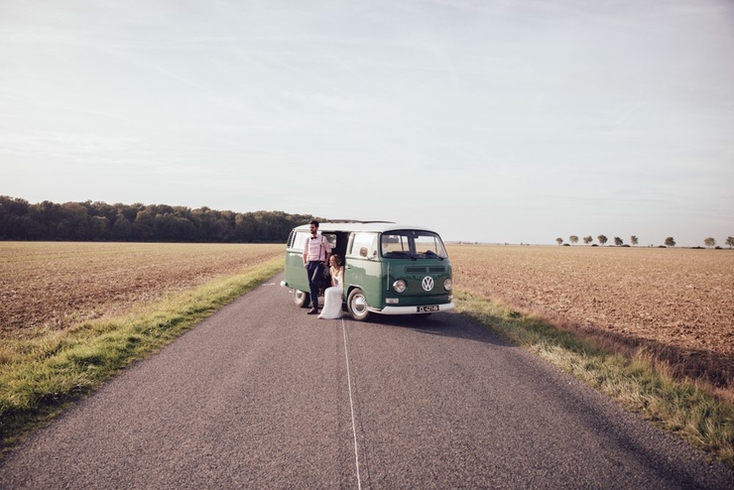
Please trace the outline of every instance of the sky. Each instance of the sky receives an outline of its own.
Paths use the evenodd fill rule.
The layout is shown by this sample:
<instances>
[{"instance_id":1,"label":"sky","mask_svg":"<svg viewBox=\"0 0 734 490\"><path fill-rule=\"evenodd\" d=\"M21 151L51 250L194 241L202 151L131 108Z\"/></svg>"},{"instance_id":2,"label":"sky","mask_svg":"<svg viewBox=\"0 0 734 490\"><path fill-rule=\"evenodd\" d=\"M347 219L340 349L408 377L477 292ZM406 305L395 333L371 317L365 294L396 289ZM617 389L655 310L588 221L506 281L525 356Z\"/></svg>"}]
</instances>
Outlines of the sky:
<instances>
[{"instance_id":1,"label":"sky","mask_svg":"<svg viewBox=\"0 0 734 490\"><path fill-rule=\"evenodd\" d=\"M125 0L0 0L0 194L30 201L164 204L246 212L262 210L336 218L390 220L435 228L446 241L547 244L572 236L638 237L640 245L659 245L672 235L679 246L700 246L710 236L721 246L734 232L734 2L727 0L441 0L431 1Z\"/></svg>"}]
</instances>

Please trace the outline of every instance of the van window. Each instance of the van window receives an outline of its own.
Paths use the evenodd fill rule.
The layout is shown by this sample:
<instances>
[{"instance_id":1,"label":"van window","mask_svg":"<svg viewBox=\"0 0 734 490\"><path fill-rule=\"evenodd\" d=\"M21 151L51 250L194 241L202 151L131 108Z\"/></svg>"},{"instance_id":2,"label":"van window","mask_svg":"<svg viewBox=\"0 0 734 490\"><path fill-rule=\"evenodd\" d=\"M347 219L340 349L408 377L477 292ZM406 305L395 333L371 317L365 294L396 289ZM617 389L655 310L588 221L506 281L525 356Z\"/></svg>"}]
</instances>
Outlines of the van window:
<instances>
[{"instance_id":1,"label":"van window","mask_svg":"<svg viewBox=\"0 0 734 490\"><path fill-rule=\"evenodd\" d=\"M322 233L322 234L327 240L330 243L332 250L336 247L337 241L337 236L335 233L327 232L326 233Z\"/></svg>"},{"instance_id":2,"label":"van window","mask_svg":"<svg viewBox=\"0 0 734 490\"><path fill-rule=\"evenodd\" d=\"M385 257L418 259L419 258L432 258L439 257L446 258L447 254L443 244L439 236L433 232L410 230L401 230L383 234L381 240L381 252Z\"/></svg>"},{"instance_id":3,"label":"van window","mask_svg":"<svg viewBox=\"0 0 734 490\"><path fill-rule=\"evenodd\" d=\"M441 240L438 235L426 233L416 234L414 238L416 253L421 254L434 254L443 257L447 257L447 254Z\"/></svg>"},{"instance_id":4,"label":"van window","mask_svg":"<svg viewBox=\"0 0 734 490\"><path fill-rule=\"evenodd\" d=\"M372 257L377 255L377 237L375 233L369 233L357 232L359 233L354 233L351 242L351 247L348 253L353 256L364 257Z\"/></svg>"},{"instance_id":5,"label":"van window","mask_svg":"<svg viewBox=\"0 0 734 490\"><path fill-rule=\"evenodd\" d=\"M292 237L290 237L289 242L289 248L299 251L303 251L305 247L306 242L310 236L310 233L307 231L299 231L294 233ZM322 234L331 245L333 250L336 245L337 239L337 235L331 232L327 232Z\"/></svg>"},{"instance_id":6,"label":"van window","mask_svg":"<svg viewBox=\"0 0 734 490\"><path fill-rule=\"evenodd\" d=\"M293 238L293 242L290 248L300 251L304 251L304 245L309 236L309 232L296 232Z\"/></svg>"}]
</instances>

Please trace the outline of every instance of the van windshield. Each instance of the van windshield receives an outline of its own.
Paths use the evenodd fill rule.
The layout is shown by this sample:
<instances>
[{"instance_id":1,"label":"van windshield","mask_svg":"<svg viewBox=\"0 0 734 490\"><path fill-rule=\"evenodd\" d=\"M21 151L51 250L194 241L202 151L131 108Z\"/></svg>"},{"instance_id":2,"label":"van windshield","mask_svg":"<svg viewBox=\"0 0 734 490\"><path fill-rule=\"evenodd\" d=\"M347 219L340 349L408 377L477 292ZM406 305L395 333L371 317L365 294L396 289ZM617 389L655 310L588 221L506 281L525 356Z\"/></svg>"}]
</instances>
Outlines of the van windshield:
<instances>
[{"instance_id":1,"label":"van windshield","mask_svg":"<svg viewBox=\"0 0 734 490\"><path fill-rule=\"evenodd\" d=\"M441 239L438 235L432 232L413 230L397 230L381 234L381 252L383 256L390 258L403 258L413 260L425 259L428 258L433 259L438 258L443 259L447 258L447 254Z\"/></svg>"}]
</instances>

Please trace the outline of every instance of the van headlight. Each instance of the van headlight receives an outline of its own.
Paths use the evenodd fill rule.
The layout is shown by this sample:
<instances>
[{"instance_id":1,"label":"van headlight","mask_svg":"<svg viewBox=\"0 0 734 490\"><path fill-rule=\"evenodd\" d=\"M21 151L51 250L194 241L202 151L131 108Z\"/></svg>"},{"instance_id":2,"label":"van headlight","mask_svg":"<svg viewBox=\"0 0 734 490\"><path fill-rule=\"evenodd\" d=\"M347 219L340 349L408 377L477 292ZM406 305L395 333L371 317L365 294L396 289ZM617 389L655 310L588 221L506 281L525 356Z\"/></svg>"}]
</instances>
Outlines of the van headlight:
<instances>
[{"instance_id":1,"label":"van headlight","mask_svg":"<svg viewBox=\"0 0 734 490\"><path fill-rule=\"evenodd\" d=\"M392 286L395 291L400 294L404 292L406 290L407 286L406 282L402 279L399 279L394 282Z\"/></svg>"},{"instance_id":2,"label":"van headlight","mask_svg":"<svg viewBox=\"0 0 734 490\"><path fill-rule=\"evenodd\" d=\"M450 278L444 279L443 286L446 291L451 291L452 289L452 279Z\"/></svg>"}]
</instances>

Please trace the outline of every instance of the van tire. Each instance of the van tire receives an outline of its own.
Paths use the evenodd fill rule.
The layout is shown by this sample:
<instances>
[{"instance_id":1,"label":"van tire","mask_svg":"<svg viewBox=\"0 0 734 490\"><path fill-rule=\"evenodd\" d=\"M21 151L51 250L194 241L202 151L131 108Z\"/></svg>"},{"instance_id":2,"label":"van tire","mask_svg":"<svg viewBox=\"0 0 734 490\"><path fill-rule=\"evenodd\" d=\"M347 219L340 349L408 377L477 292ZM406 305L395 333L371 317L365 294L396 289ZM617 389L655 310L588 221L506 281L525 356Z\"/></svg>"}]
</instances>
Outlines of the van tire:
<instances>
[{"instance_id":1,"label":"van tire","mask_svg":"<svg viewBox=\"0 0 734 490\"><path fill-rule=\"evenodd\" d=\"M371 315L367 308L368 307L364 293L360 288L355 288L349 292L347 303L348 310L353 319L357 321L365 321Z\"/></svg>"},{"instance_id":2,"label":"van tire","mask_svg":"<svg viewBox=\"0 0 734 490\"><path fill-rule=\"evenodd\" d=\"M293 289L293 295L294 303L299 307L303 308L307 307L310 303L310 294L306 292L297 289Z\"/></svg>"}]
</instances>

